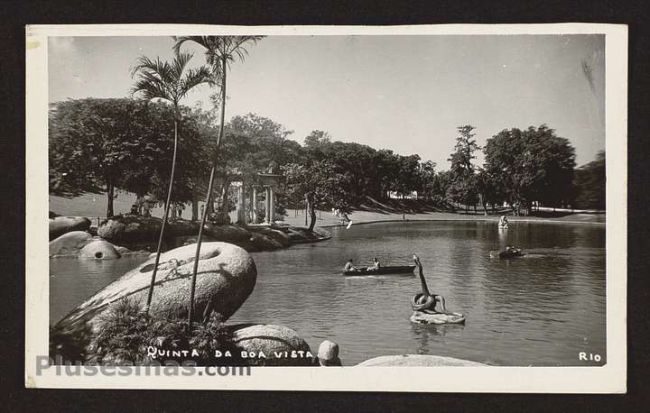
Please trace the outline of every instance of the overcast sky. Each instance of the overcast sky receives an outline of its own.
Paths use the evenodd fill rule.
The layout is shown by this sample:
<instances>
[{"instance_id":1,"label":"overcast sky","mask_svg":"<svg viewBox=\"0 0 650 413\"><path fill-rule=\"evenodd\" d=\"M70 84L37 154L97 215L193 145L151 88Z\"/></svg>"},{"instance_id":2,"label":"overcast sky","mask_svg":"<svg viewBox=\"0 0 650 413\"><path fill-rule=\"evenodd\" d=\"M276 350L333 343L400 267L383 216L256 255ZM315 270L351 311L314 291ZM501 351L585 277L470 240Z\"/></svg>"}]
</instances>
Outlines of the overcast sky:
<instances>
[{"instance_id":1,"label":"overcast sky","mask_svg":"<svg viewBox=\"0 0 650 413\"><path fill-rule=\"evenodd\" d=\"M336 140L360 142L378 149L387 148L404 155L415 153L438 164L438 169L449 169L447 160L454 147L457 126L468 124L476 126L479 146L502 129L546 124L576 147L578 165L590 162L605 145L604 93L605 43L602 35L516 35L422 36L272 36L249 48L249 55L244 63L234 63L228 79L228 97L226 118L251 112L268 117L294 131L290 138L301 142L314 129L327 131ZM88 97L127 97L133 82L129 72L139 55L171 59L173 40L169 37L62 37L49 39L49 102ZM191 106L200 101L209 110L209 87L201 86L183 102ZM205 58L200 48L189 46L184 49L195 52L193 65L203 64ZM585 75L582 62L588 63L590 76Z\"/></svg>"}]
</instances>

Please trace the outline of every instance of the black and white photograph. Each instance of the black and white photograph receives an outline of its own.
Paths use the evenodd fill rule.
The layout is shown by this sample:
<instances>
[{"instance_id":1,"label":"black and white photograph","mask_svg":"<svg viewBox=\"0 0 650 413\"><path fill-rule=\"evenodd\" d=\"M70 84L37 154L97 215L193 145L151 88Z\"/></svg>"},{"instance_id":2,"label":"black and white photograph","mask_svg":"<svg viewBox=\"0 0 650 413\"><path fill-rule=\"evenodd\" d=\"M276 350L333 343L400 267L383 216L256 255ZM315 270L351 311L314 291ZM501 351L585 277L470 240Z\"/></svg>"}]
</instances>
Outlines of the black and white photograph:
<instances>
[{"instance_id":1,"label":"black and white photograph","mask_svg":"<svg viewBox=\"0 0 650 413\"><path fill-rule=\"evenodd\" d=\"M626 179L626 30L623 25L551 25L374 28L167 26L156 27L32 26L27 33L28 118L27 155L27 264L27 385L33 387L154 387L158 381L171 388L240 388L432 391L625 392L625 187L615 183ZM120 369L112 378L103 369Z\"/></svg>"}]
</instances>

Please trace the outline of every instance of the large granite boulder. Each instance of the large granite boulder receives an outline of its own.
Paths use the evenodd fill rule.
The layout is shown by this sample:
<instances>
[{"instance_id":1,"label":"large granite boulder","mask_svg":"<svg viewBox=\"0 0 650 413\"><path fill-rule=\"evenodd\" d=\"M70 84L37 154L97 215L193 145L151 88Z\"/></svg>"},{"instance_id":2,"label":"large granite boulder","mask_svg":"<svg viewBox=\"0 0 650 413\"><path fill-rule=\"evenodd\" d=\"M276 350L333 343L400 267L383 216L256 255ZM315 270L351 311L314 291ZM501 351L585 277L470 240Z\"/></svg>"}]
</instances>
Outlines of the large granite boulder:
<instances>
[{"instance_id":1,"label":"large granite boulder","mask_svg":"<svg viewBox=\"0 0 650 413\"><path fill-rule=\"evenodd\" d=\"M82 217L72 217L59 216L49 219L49 239L53 240L68 232L77 231L86 231L90 228L91 222L88 218Z\"/></svg>"},{"instance_id":2,"label":"large granite boulder","mask_svg":"<svg viewBox=\"0 0 650 413\"><path fill-rule=\"evenodd\" d=\"M113 217L102 222L98 228L97 235L113 243L129 243L141 241L152 241L157 240L159 235L162 224L162 220L158 218L137 216L133 215Z\"/></svg>"},{"instance_id":3,"label":"large granite boulder","mask_svg":"<svg viewBox=\"0 0 650 413\"><path fill-rule=\"evenodd\" d=\"M242 358L242 364L257 366L312 366L315 362L315 358L308 344L292 329L277 325L245 325L228 326L232 329L232 342L238 351L233 357Z\"/></svg>"},{"instance_id":4,"label":"large granite boulder","mask_svg":"<svg viewBox=\"0 0 650 413\"><path fill-rule=\"evenodd\" d=\"M339 357L339 348L338 344L329 340L324 340L319 347L317 357L319 366L342 366L342 363Z\"/></svg>"},{"instance_id":5,"label":"large granite boulder","mask_svg":"<svg viewBox=\"0 0 650 413\"><path fill-rule=\"evenodd\" d=\"M101 239L93 239L82 248L79 252L78 256L82 258L103 260L110 259L116 259L121 257L121 255L118 251L113 244Z\"/></svg>"},{"instance_id":6,"label":"large granite boulder","mask_svg":"<svg viewBox=\"0 0 650 413\"><path fill-rule=\"evenodd\" d=\"M276 229L268 228L260 228L255 231L262 234L271 239L275 241L285 248L289 246L290 242L289 235L282 231Z\"/></svg>"},{"instance_id":7,"label":"large granite boulder","mask_svg":"<svg viewBox=\"0 0 650 413\"><path fill-rule=\"evenodd\" d=\"M357 365L361 367L378 366L414 367L427 367L450 366L486 366L485 364L456 358L430 355L421 355L407 354L405 355L399 355L381 356L367 360Z\"/></svg>"},{"instance_id":8,"label":"large granite boulder","mask_svg":"<svg viewBox=\"0 0 650 413\"><path fill-rule=\"evenodd\" d=\"M187 236L198 235L199 225L200 227L200 222L196 221L192 221L183 219L175 219L177 220L172 220L167 223L166 231L169 230L169 235L174 237Z\"/></svg>"},{"instance_id":9,"label":"large granite boulder","mask_svg":"<svg viewBox=\"0 0 650 413\"><path fill-rule=\"evenodd\" d=\"M242 227L234 225L214 225L210 223L206 223L204 233L219 241L235 243L239 245L239 243L247 240L251 237L251 233Z\"/></svg>"},{"instance_id":10,"label":"large granite boulder","mask_svg":"<svg viewBox=\"0 0 650 413\"><path fill-rule=\"evenodd\" d=\"M199 235L184 235L182 236L178 236L174 237L171 241L172 247L175 248L187 245L196 244ZM209 235L202 235L202 243L212 242L216 242L220 240L218 240Z\"/></svg>"},{"instance_id":11,"label":"large granite boulder","mask_svg":"<svg viewBox=\"0 0 650 413\"><path fill-rule=\"evenodd\" d=\"M73 231L64 234L54 240L49 242L49 256L51 257L56 256L77 255L82 248L91 241L93 237L90 233L82 231Z\"/></svg>"},{"instance_id":12,"label":"large granite boulder","mask_svg":"<svg viewBox=\"0 0 650 413\"><path fill-rule=\"evenodd\" d=\"M154 217L146 217L134 215L125 215L113 217L102 222L97 231L99 236L113 242L125 242L129 243L138 242L157 242L162 224L162 220ZM167 221L165 232L165 238L169 239L174 237L195 235L198 234L199 223L180 219Z\"/></svg>"},{"instance_id":13,"label":"large granite boulder","mask_svg":"<svg viewBox=\"0 0 650 413\"><path fill-rule=\"evenodd\" d=\"M195 294L195 313L198 319L208 317L214 311L224 322L243 304L254 288L257 272L254 262L246 251L232 244L214 242L202 244L199 260ZM152 316L164 318L170 317L186 317L190 299L191 277L194 263L195 245L188 245L165 252L161 256L151 304L149 312ZM102 313L108 309L111 304L127 299L134 305L145 308L155 258L151 257L149 260L127 273L100 291L80 305L56 325L63 329L69 329L76 325L88 323L94 332L102 328Z\"/></svg>"},{"instance_id":14,"label":"large granite boulder","mask_svg":"<svg viewBox=\"0 0 650 413\"><path fill-rule=\"evenodd\" d=\"M254 246L258 250L265 251L270 250L274 250L283 248L282 244L269 236L257 232L252 234L250 241Z\"/></svg>"}]
</instances>

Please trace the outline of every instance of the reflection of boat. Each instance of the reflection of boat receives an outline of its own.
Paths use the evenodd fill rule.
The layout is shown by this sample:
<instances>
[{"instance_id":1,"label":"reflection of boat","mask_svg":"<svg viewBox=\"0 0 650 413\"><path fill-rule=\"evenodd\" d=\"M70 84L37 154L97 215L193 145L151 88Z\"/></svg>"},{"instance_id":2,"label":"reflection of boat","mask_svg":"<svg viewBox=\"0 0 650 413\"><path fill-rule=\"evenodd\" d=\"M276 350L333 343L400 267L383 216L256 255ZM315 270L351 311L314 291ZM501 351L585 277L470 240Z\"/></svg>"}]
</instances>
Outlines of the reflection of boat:
<instances>
[{"instance_id":1,"label":"reflection of boat","mask_svg":"<svg viewBox=\"0 0 650 413\"><path fill-rule=\"evenodd\" d=\"M373 275L392 274L404 274L411 273L415 270L415 265L410 265L406 266L382 266L376 270L368 270L367 267L358 267L356 271L344 271L342 275L351 276Z\"/></svg>"},{"instance_id":2,"label":"reflection of boat","mask_svg":"<svg viewBox=\"0 0 650 413\"><path fill-rule=\"evenodd\" d=\"M519 248L512 248L501 251L490 251L490 258L508 259L522 257L525 255L521 249Z\"/></svg>"}]
</instances>

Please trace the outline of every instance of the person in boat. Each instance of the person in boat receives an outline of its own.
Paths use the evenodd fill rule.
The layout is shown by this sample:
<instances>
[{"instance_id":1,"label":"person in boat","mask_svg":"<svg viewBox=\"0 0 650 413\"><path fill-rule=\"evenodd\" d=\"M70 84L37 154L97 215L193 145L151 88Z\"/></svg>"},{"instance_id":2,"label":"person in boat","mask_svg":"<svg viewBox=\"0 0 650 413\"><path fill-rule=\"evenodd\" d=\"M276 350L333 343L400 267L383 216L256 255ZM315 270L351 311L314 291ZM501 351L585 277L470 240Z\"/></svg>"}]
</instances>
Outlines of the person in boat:
<instances>
[{"instance_id":1,"label":"person in boat","mask_svg":"<svg viewBox=\"0 0 650 413\"><path fill-rule=\"evenodd\" d=\"M367 270L368 271L379 271L380 269L380 264L377 258L373 258L373 264L368 267Z\"/></svg>"},{"instance_id":2,"label":"person in boat","mask_svg":"<svg viewBox=\"0 0 650 413\"><path fill-rule=\"evenodd\" d=\"M344 271L347 272L355 272L359 270L353 265L353 260L351 259L349 259L346 263L344 267Z\"/></svg>"},{"instance_id":3,"label":"person in boat","mask_svg":"<svg viewBox=\"0 0 650 413\"><path fill-rule=\"evenodd\" d=\"M499 223L499 227L507 227L508 225L508 221L505 215L504 215L500 217Z\"/></svg>"},{"instance_id":4,"label":"person in boat","mask_svg":"<svg viewBox=\"0 0 650 413\"><path fill-rule=\"evenodd\" d=\"M500 255L510 256L514 256L521 255L521 249L510 245L506 245L505 249Z\"/></svg>"}]
</instances>

